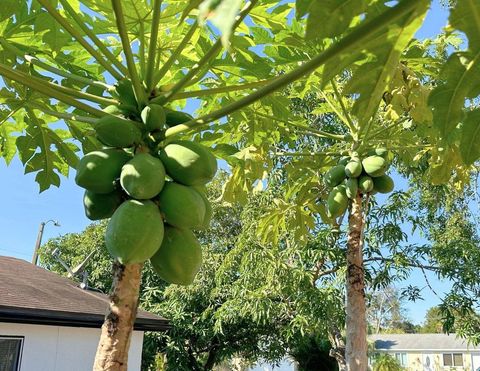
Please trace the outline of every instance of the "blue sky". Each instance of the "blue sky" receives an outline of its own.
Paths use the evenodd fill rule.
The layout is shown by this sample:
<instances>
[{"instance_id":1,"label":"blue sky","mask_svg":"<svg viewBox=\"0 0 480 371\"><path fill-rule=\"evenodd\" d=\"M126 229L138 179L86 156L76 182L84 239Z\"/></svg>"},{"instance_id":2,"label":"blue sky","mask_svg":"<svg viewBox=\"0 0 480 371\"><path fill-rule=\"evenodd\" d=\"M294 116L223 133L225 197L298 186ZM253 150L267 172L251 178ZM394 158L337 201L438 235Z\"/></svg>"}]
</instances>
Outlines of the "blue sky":
<instances>
[{"instance_id":1,"label":"blue sky","mask_svg":"<svg viewBox=\"0 0 480 371\"><path fill-rule=\"evenodd\" d=\"M12 256L27 260L31 260L40 222L52 219L58 220L62 226L56 228L51 222L45 228L43 241L71 232L81 232L90 222L84 215L82 203L83 190L76 186L71 175L69 179L63 178L61 188L52 188L40 194L38 192L38 187L34 180L34 174L24 174L23 167L19 160L15 158L8 168L3 161L0 161L0 171L2 182L0 182L0 194L3 195L0 217L0 255ZM419 39L436 35L446 23L447 12L435 1L424 25L418 34ZM409 316L416 323L421 322L427 309L440 301L432 294L425 291L425 300L408 304ZM437 291L442 292L451 286L447 283L441 283L435 277L431 277L431 281ZM424 286L424 280L420 273L415 273L408 282L417 283L420 287Z\"/></svg>"}]
</instances>

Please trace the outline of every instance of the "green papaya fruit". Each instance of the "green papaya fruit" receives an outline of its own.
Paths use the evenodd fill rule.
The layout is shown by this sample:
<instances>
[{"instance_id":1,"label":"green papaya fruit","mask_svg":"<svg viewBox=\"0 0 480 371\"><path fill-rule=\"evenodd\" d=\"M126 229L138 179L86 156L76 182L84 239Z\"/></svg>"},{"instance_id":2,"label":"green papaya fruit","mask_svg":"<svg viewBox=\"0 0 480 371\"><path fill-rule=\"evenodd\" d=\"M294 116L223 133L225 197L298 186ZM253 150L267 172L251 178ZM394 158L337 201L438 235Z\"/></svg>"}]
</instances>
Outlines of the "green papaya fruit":
<instances>
[{"instance_id":1,"label":"green papaya fruit","mask_svg":"<svg viewBox=\"0 0 480 371\"><path fill-rule=\"evenodd\" d=\"M380 193L389 193L393 191L394 187L394 183L393 179L389 176L388 175L384 175L382 176L373 178L374 188L374 190Z\"/></svg>"},{"instance_id":2,"label":"green papaya fruit","mask_svg":"<svg viewBox=\"0 0 480 371\"><path fill-rule=\"evenodd\" d=\"M201 247L193 232L187 229L182 229L169 226L166 226L164 239L160 247L150 261L154 270L161 278L169 283L183 285L188 285L192 283L202 264L202 252Z\"/></svg>"},{"instance_id":3,"label":"green papaya fruit","mask_svg":"<svg viewBox=\"0 0 480 371\"><path fill-rule=\"evenodd\" d=\"M346 194L349 199L354 199L356 196L358 192L358 179L356 178L348 178L346 182Z\"/></svg>"},{"instance_id":4,"label":"green papaya fruit","mask_svg":"<svg viewBox=\"0 0 480 371\"><path fill-rule=\"evenodd\" d=\"M120 178L120 184L127 194L133 198L140 200L149 199L158 195L164 186L166 173L162 162L157 158L147 153L138 153L122 167Z\"/></svg>"},{"instance_id":5,"label":"green papaya fruit","mask_svg":"<svg viewBox=\"0 0 480 371\"><path fill-rule=\"evenodd\" d=\"M132 83L129 79L121 79L116 83L115 88L115 92L120 102L130 106L137 107L138 105L135 95Z\"/></svg>"},{"instance_id":6,"label":"green papaya fruit","mask_svg":"<svg viewBox=\"0 0 480 371\"><path fill-rule=\"evenodd\" d=\"M104 108L103 111L111 115L120 116L127 116L131 114L136 114L137 110L137 108L135 107L123 104L118 104L120 105L110 105Z\"/></svg>"},{"instance_id":7,"label":"green papaya fruit","mask_svg":"<svg viewBox=\"0 0 480 371\"><path fill-rule=\"evenodd\" d=\"M191 187L198 192L202 198L205 204L205 215L203 221L200 226L197 226L196 229L205 230L203 229L208 229L210 226L211 221L213 212L212 207L205 193L201 188L203 188L204 187L193 186L195 187Z\"/></svg>"},{"instance_id":8,"label":"green papaya fruit","mask_svg":"<svg viewBox=\"0 0 480 371\"><path fill-rule=\"evenodd\" d=\"M103 194L113 192L115 188L115 181L120 175L122 167L131 157L128 153L120 149L111 148L99 150L88 153L79 161L75 178L76 184L83 188L96 193L101 193Z\"/></svg>"},{"instance_id":9,"label":"green papaya fruit","mask_svg":"<svg viewBox=\"0 0 480 371\"><path fill-rule=\"evenodd\" d=\"M111 115L119 115L123 114L123 112L118 105L110 105L106 107L102 110L102 111Z\"/></svg>"},{"instance_id":10,"label":"green papaya fruit","mask_svg":"<svg viewBox=\"0 0 480 371\"><path fill-rule=\"evenodd\" d=\"M384 174L387 169L388 165L386 160L380 156L374 155L375 156L370 156L363 159L362 164L364 169L366 173L372 177L376 177L381 176Z\"/></svg>"},{"instance_id":11,"label":"green papaya fruit","mask_svg":"<svg viewBox=\"0 0 480 371\"><path fill-rule=\"evenodd\" d=\"M85 190L83 201L85 213L88 219L93 220L99 220L108 218L112 216L114 212L122 202L123 198L121 192L117 191L105 194L100 194Z\"/></svg>"},{"instance_id":12,"label":"green papaya fruit","mask_svg":"<svg viewBox=\"0 0 480 371\"><path fill-rule=\"evenodd\" d=\"M165 112L166 116L166 124L170 127L172 127L193 120L193 116L187 113L180 111L176 111L166 107L164 107Z\"/></svg>"},{"instance_id":13,"label":"green papaya fruit","mask_svg":"<svg viewBox=\"0 0 480 371\"><path fill-rule=\"evenodd\" d=\"M175 141L165 147L159 154L162 161L169 176L176 182L186 185L202 185L208 183L214 176L217 170L217 163L216 159L211 153L208 148L198 143L187 141Z\"/></svg>"},{"instance_id":14,"label":"green papaya fruit","mask_svg":"<svg viewBox=\"0 0 480 371\"><path fill-rule=\"evenodd\" d=\"M108 250L113 257L118 259L121 264L141 263L151 258L161 246L164 235L164 226L161 214L156 204L151 201L128 200L122 203L114 213L108 223L105 236L105 243Z\"/></svg>"},{"instance_id":15,"label":"green papaya fruit","mask_svg":"<svg viewBox=\"0 0 480 371\"><path fill-rule=\"evenodd\" d=\"M341 165L337 165L333 167L326 173L324 178L325 180L326 185L330 187L334 187L341 183L345 178L346 177L345 170L345 166Z\"/></svg>"},{"instance_id":16,"label":"green papaya fruit","mask_svg":"<svg viewBox=\"0 0 480 371\"><path fill-rule=\"evenodd\" d=\"M388 151L387 149L383 147L379 147L379 148L372 149L367 152L367 156L379 156L384 158L385 160L388 155Z\"/></svg>"},{"instance_id":17,"label":"green papaya fruit","mask_svg":"<svg viewBox=\"0 0 480 371\"><path fill-rule=\"evenodd\" d=\"M363 169L362 166L361 162L357 161L350 161L345 167L345 174L350 178L357 178L361 174Z\"/></svg>"},{"instance_id":18,"label":"green papaya fruit","mask_svg":"<svg viewBox=\"0 0 480 371\"><path fill-rule=\"evenodd\" d=\"M201 195L194 188L171 182L167 182L158 197L159 205L160 210L164 216L166 222L170 225L181 228L190 228L201 227L204 222L206 214L206 205Z\"/></svg>"},{"instance_id":19,"label":"green papaya fruit","mask_svg":"<svg viewBox=\"0 0 480 371\"><path fill-rule=\"evenodd\" d=\"M346 210L348 206L348 199L345 186L340 185L333 188L328 197L327 202L328 213L335 218L343 214Z\"/></svg>"},{"instance_id":20,"label":"green papaya fruit","mask_svg":"<svg viewBox=\"0 0 480 371\"><path fill-rule=\"evenodd\" d=\"M367 175L362 175L358 180L358 187L361 193L365 194L371 192L373 189L374 184L372 179L371 177Z\"/></svg>"},{"instance_id":21,"label":"green papaya fruit","mask_svg":"<svg viewBox=\"0 0 480 371\"><path fill-rule=\"evenodd\" d=\"M135 122L111 115L106 115L98 120L94 126L97 138L104 144L108 146L119 148L131 147L135 144L140 142L142 137L142 131L137 127Z\"/></svg>"},{"instance_id":22,"label":"green papaya fruit","mask_svg":"<svg viewBox=\"0 0 480 371\"><path fill-rule=\"evenodd\" d=\"M344 165L342 166L348 165L346 164L350 161L350 157L348 156L342 156L338 162L338 165Z\"/></svg>"},{"instance_id":23,"label":"green papaya fruit","mask_svg":"<svg viewBox=\"0 0 480 371\"><path fill-rule=\"evenodd\" d=\"M166 120L166 115L164 110L162 106L153 104L144 108L141 114L142 121L145 123L146 131L151 132L157 131L161 130L165 128Z\"/></svg>"}]
</instances>

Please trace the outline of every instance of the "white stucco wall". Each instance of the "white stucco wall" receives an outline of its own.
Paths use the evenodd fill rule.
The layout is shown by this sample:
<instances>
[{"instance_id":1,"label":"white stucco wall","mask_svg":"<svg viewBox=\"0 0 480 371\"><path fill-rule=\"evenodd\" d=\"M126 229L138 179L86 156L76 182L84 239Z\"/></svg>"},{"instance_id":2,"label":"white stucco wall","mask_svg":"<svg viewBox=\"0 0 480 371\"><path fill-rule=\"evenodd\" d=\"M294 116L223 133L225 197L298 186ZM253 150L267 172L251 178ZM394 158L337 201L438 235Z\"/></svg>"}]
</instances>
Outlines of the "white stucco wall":
<instances>
[{"instance_id":1,"label":"white stucco wall","mask_svg":"<svg viewBox=\"0 0 480 371\"><path fill-rule=\"evenodd\" d=\"M0 336L24 336L24 341L20 371L91 371L100 334L100 329L68 327L4 323L0 323ZM134 331L129 352L128 371L141 371L141 356L143 341L143 331Z\"/></svg>"}]
</instances>

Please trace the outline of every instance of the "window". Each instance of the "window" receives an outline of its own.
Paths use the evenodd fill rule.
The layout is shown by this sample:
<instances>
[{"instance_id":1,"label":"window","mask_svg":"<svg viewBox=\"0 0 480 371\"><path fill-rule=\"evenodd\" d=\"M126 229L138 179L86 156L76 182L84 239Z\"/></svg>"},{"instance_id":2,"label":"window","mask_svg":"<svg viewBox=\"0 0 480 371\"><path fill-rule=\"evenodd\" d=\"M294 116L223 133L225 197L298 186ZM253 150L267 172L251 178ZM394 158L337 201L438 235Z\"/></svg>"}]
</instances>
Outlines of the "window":
<instances>
[{"instance_id":1,"label":"window","mask_svg":"<svg viewBox=\"0 0 480 371\"><path fill-rule=\"evenodd\" d=\"M23 342L23 337L14 337L0 336L0 371L19 371L22 352Z\"/></svg>"},{"instance_id":2,"label":"window","mask_svg":"<svg viewBox=\"0 0 480 371\"><path fill-rule=\"evenodd\" d=\"M463 354L459 353L444 353L443 356L443 362L444 366L448 366L463 367Z\"/></svg>"},{"instance_id":3,"label":"window","mask_svg":"<svg viewBox=\"0 0 480 371\"><path fill-rule=\"evenodd\" d=\"M399 362L402 367L406 367L407 365L407 353L395 353L395 357L398 362Z\"/></svg>"}]
</instances>

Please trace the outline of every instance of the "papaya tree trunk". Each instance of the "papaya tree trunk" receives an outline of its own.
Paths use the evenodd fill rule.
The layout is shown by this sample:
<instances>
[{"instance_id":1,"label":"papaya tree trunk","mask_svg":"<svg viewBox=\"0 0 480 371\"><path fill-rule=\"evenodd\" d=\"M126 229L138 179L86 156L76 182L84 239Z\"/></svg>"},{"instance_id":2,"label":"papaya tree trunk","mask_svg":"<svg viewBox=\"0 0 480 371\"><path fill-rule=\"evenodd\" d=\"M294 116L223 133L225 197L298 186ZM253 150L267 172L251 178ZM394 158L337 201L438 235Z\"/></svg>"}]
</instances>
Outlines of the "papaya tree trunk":
<instances>
[{"instance_id":1,"label":"papaya tree trunk","mask_svg":"<svg viewBox=\"0 0 480 371\"><path fill-rule=\"evenodd\" d=\"M346 353L345 355L348 371L366 371L368 366L367 349L367 333L366 314L365 289L363 259L363 229L362 198L358 194L352 203L348 221L349 225L347 240L347 266L346 289L347 298L346 301Z\"/></svg>"},{"instance_id":2,"label":"papaya tree trunk","mask_svg":"<svg viewBox=\"0 0 480 371\"><path fill-rule=\"evenodd\" d=\"M128 354L133 327L137 311L139 299L139 291L141 279L141 273L143 264L131 264L123 265L114 261L113 268L113 280L112 289L110 295L110 306L103 325L100 340L97 349L93 370L96 371L126 371L128 366Z\"/></svg>"}]
</instances>

